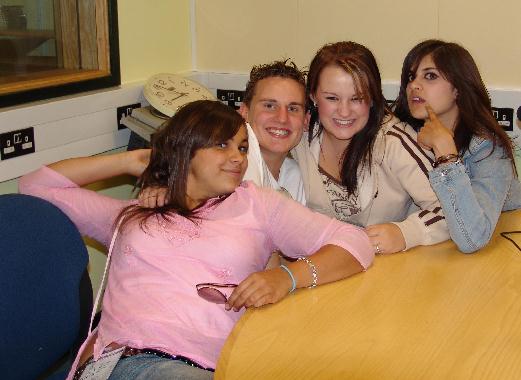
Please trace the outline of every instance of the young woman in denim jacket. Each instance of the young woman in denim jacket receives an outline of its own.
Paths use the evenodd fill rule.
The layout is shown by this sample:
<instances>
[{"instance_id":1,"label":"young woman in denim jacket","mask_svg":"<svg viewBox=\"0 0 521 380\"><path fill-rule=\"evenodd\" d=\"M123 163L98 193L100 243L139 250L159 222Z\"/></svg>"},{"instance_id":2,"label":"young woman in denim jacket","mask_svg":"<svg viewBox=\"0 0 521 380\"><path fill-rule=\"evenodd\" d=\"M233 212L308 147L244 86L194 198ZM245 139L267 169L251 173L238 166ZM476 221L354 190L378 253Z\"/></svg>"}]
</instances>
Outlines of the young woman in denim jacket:
<instances>
[{"instance_id":1,"label":"young woman in denim jacket","mask_svg":"<svg viewBox=\"0 0 521 380\"><path fill-rule=\"evenodd\" d=\"M475 63L469 52L460 45L437 40L427 40L415 46L408 54L403 63L400 92L396 102L395 112L398 117L419 129L418 141L422 146L433 151L436 159L429 177L431 185L440 200L452 239L462 252L471 253L483 247L489 242L501 212L521 208L521 185L516 177L512 145L511 141L493 117L490 100Z\"/></svg>"}]
</instances>

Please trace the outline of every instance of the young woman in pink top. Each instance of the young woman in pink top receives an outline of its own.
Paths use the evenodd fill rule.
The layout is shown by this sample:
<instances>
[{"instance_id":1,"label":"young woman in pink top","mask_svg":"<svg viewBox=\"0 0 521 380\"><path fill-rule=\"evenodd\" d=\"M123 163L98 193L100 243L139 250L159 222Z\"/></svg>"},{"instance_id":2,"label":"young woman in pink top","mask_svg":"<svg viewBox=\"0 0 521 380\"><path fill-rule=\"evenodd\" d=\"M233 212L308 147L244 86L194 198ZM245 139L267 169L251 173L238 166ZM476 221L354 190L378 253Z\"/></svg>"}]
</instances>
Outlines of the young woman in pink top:
<instances>
[{"instance_id":1,"label":"young woman in pink top","mask_svg":"<svg viewBox=\"0 0 521 380\"><path fill-rule=\"evenodd\" d=\"M132 151L111 155L69 159L42 168L20 179L20 191L44 198L61 208L75 223L83 234L93 237L109 247L109 268L99 324L84 343L69 375L69 379L105 369L105 374L95 378L126 379L209 379L225 340L244 308L261 306L281 300L296 288L309 287L338 280L362 271L372 263L373 253L368 237L361 229L313 212L272 190L259 188L248 182L241 182L247 163L248 140L244 121L236 112L219 102L198 101L181 108L162 130L153 137L152 150ZM156 186L168 188L165 206L145 209L133 201L113 199L80 187L90 183L121 174L138 175L141 188ZM279 249L289 256L302 259L270 270L263 270L273 249Z\"/></svg>"}]
</instances>

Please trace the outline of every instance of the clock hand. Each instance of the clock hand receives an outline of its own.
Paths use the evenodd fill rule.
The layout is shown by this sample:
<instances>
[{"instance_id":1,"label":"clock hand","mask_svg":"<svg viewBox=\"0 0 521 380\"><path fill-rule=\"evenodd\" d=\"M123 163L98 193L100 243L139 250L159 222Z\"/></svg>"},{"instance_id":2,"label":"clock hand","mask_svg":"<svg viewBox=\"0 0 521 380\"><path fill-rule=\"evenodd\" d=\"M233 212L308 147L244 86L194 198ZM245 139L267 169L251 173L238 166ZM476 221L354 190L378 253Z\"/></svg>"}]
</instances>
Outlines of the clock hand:
<instances>
[{"instance_id":1,"label":"clock hand","mask_svg":"<svg viewBox=\"0 0 521 380\"><path fill-rule=\"evenodd\" d=\"M181 97L188 95L188 93L178 93L178 94L175 98L169 99L172 101L173 101Z\"/></svg>"}]
</instances>

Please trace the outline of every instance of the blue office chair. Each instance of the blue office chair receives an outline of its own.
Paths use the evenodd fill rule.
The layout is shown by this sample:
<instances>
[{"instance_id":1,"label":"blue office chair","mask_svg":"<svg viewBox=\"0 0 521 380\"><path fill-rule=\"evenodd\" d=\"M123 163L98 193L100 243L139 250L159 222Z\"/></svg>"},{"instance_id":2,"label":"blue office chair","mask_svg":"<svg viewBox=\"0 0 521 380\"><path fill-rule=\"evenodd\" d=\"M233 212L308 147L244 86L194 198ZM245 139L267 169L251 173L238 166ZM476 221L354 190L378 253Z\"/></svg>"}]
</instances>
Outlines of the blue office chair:
<instances>
[{"instance_id":1,"label":"blue office chair","mask_svg":"<svg viewBox=\"0 0 521 380\"><path fill-rule=\"evenodd\" d=\"M35 197L19 194L0 195L0 378L12 380L23 379L65 378L70 357L74 356L86 336L92 307L92 286L87 272L88 254L84 243L76 227L64 213L49 202ZM62 365L62 372L56 371Z\"/></svg>"}]
</instances>

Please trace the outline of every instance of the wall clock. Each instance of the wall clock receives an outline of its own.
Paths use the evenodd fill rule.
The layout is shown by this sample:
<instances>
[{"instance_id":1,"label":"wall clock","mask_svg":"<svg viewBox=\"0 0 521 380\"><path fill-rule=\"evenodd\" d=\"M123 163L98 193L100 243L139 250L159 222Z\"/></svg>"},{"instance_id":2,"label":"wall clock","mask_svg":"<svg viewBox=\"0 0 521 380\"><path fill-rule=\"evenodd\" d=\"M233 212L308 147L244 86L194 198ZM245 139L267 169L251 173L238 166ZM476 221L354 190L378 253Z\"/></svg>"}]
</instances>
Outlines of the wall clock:
<instances>
[{"instance_id":1,"label":"wall clock","mask_svg":"<svg viewBox=\"0 0 521 380\"><path fill-rule=\"evenodd\" d=\"M170 117L173 116L179 107L187 103L197 100L216 100L215 96L205 87L199 83L176 74L162 73L153 76L147 81L144 87L144 96L151 106L160 112Z\"/></svg>"}]
</instances>

